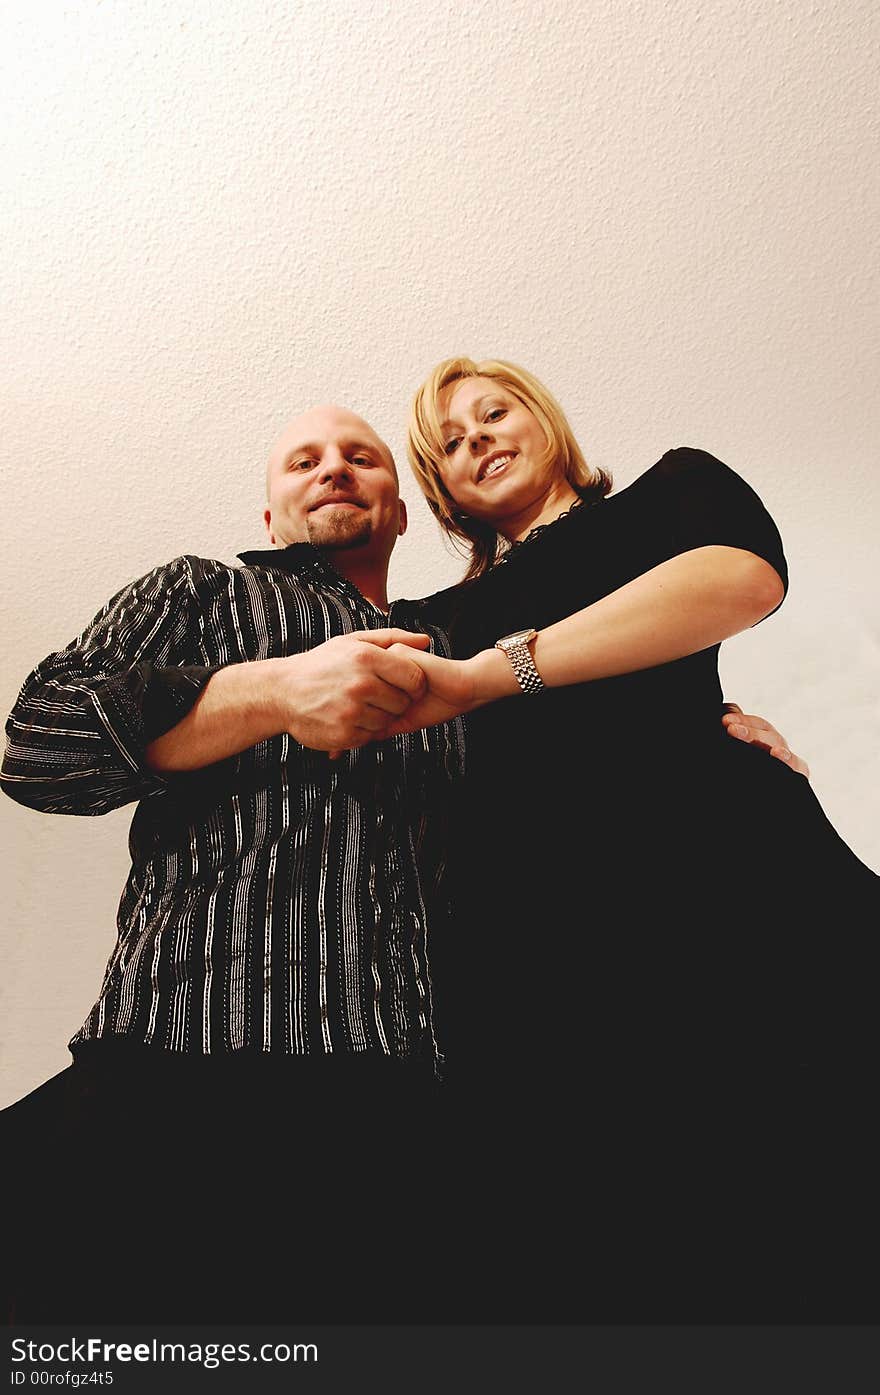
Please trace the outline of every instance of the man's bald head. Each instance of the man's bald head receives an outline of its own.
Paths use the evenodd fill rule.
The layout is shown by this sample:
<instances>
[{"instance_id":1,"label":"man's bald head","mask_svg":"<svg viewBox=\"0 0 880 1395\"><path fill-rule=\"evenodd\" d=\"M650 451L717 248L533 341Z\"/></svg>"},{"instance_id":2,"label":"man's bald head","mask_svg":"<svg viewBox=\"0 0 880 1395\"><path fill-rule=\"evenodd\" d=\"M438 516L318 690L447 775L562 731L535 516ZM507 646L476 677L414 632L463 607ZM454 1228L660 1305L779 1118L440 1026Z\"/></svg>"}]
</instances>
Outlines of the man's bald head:
<instances>
[{"instance_id":1,"label":"man's bald head","mask_svg":"<svg viewBox=\"0 0 880 1395\"><path fill-rule=\"evenodd\" d=\"M276 546L305 541L331 552L364 549L363 562L377 561L385 568L396 538L406 529L406 511L400 498L397 471L390 449L365 420L347 409L331 404L310 408L289 422L270 451L267 472L267 505L265 520L271 542Z\"/></svg>"},{"instance_id":2,"label":"man's bald head","mask_svg":"<svg viewBox=\"0 0 880 1395\"><path fill-rule=\"evenodd\" d=\"M271 448L267 464L266 487L268 499L273 468L285 458L290 449L296 449L304 440L307 444L312 438L321 440L328 427L332 430L343 426L364 443L370 442L383 454L396 479L398 478L395 462L391 451L387 444L364 419L348 409L332 404L325 404L307 410L289 421Z\"/></svg>"}]
</instances>

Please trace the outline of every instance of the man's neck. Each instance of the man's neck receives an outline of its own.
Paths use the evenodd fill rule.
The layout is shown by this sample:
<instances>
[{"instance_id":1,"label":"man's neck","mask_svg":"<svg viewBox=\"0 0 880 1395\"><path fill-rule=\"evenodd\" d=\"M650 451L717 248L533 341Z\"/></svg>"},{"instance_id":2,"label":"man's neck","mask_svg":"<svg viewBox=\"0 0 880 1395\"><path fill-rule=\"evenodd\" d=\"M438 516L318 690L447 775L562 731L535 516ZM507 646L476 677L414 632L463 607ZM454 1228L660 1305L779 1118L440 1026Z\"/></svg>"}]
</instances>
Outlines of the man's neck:
<instances>
[{"instance_id":1,"label":"man's neck","mask_svg":"<svg viewBox=\"0 0 880 1395\"><path fill-rule=\"evenodd\" d=\"M388 611L389 607L387 596L387 563L378 567L375 561L365 557L359 557L357 548L336 550L320 549L330 566L354 586L365 598L382 611Z\"/></svg>"}]
</instances>

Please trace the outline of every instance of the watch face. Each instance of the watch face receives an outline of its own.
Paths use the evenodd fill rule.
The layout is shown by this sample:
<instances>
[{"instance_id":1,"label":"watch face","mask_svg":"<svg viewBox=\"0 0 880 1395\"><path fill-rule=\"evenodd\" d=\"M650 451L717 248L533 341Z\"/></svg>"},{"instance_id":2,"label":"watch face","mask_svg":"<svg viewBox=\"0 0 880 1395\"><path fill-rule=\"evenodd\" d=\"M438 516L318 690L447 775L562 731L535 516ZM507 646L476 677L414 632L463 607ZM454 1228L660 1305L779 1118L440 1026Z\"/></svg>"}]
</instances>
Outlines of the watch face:
<instances>
[{"instance_id":1,"label":"watch face","mask_svg":"<svg viewBox=\"0 0 880 1395\"><path fill-rule=\"evenodd\" d=\"M497 646L507 648L524 641L529 641L536 637L536 630L528 628L510 634L501 638L496 642Z\"/></svg>"}]
</instances>

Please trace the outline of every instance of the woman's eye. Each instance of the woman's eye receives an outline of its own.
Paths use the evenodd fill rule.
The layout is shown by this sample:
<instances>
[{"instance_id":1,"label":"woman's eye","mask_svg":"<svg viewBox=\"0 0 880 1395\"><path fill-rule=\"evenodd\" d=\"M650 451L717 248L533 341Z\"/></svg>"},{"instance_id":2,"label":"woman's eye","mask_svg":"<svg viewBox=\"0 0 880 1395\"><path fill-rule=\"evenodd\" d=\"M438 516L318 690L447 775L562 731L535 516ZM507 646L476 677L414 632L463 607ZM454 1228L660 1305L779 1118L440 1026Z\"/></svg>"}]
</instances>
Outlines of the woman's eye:
<instances>
[{"instance_id":1,"label":"woman's eye","mask_svg":"<svg viewBox=\"0 0 880 1395\"><path fill-rule=\"evenodd\" d=\"M454 453L460 442L460 438L452 438L446 442L444 446L444 453L448 456Z\"/></svg>"},{"instance_id":2,"label":"woman's eye","mask_svg":"<svg viewBox=\"0 0 880 1395\"><path fill-rule=\"evenodd\" d=\"M489 411L487 414L486 420L493 421L500 419L505 413L507 409L501 408L497 408Z\"/></svg>"}]
</instances>

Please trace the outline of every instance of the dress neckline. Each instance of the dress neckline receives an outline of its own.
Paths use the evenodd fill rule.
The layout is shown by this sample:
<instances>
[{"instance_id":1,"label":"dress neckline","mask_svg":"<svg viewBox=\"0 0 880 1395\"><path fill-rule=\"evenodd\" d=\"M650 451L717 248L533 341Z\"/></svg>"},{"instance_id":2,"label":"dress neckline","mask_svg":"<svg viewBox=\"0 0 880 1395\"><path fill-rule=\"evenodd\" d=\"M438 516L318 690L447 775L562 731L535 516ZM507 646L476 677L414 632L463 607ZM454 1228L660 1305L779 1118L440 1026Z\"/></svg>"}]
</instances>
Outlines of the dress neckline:
<instances>
[{"instance_id":1,"label":"dress neckline","mask_svg":"<svg viewBox=\"0 0 880 1395\"><path fill-rule=\"evenodd\" d=\"M553 519L546 523L538 525L527 533L525 537L510 544L496 561L494 566L498 566L510 560L511 557L553 528L567 518L579 511L600 504L603 500L603 496L593 497L582 497L577 500Z\"/></svg>"}]
</instances>

